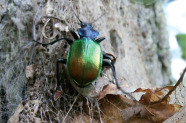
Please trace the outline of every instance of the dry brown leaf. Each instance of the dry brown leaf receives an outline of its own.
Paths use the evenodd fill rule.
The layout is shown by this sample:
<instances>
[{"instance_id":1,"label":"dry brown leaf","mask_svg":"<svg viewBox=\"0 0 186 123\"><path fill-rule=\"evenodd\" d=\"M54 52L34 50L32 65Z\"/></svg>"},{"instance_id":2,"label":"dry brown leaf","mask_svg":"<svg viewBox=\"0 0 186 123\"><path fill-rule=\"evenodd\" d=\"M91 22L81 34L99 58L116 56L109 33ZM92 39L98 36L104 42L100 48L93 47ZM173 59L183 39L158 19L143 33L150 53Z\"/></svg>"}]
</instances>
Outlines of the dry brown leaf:
<instances>
[{"instance_id":1,"label":"dry brown leaf","mask_svg":"<svg viewBox=\"0 0 186 123\"><path fill-rule=\"evenodd\" d=\"M152 114L151 116L147 115L146 117L148 117L151 121L158 122L160 123L164 121L175 114L177 112L183 107L177 104L171 104L161 103L157 103L157 104L146 106L147 111L151 114Z\"/></svg>"},{"instance_id":2,"label":"dry brown leaf","mask_svg":"<svg viewBox=\"0 0 186 123\"><path fill-rule=\"evenodd\" d=\"M134 91L135 92L146 92L147 94L147 92L151 93L154 92L154 89L145 89L139 88Z\"/></svg>"},{"instance_id":3,"label":"dry brown leaf","mask_svg":"<svg viewBox=\"0 0 186 123\"><path fill-rule=\"evenodd\" d=\"M138 101L142 104L147 105L151 103L152 102L159 101L160 99L156 94L147 92L148 93L146 93L143 95L142 95L140 100Z\"/></svg>"},{"instance_id":4,"label":"dry brown leaf","mask_svg":"<svg viewBox=\"0 0 186 123\"><path fill-rule=\"evenodd\" d=\"M171 90L172 90L173 86L165 86L167 87L152 89L145 89L139 88L133 92L135 93L139 92L143 92L146 93L142 95L140 100L139 101L140 103L145 105L149 104L153 102L159 101L161 99ZM167 101L169 101L169 98L167 98Z\"/></svg>"},{"instance_id":5,"label":"dry brown leaf","mask_svg":"<svg viewBox=\"0 0 186 123\"><path fill-rule=\"evenodd\" d=\"M109 85L104 86L103 90L97 97L98 101L99 100L103 98L108 94L117 94L118 90L116 86L117 85L111 84L107 84Z\"/></svg>"},{"instance_id":6,"label":"dry brown leaf","mask_svg":"<svg viewBox=\"0 0 186 123\"><path fill-rule=\"evenodd\" d=\"M176 113L171 117L162 123L185 123L186 119L186 105L184 105L180 110L180 111Z\"/></svg>"},{"instance_id":7,"label":"dry brown leaf","mask_svg":"<svg viewBox=\"0 0 186 123\"><path fill-rule=\"evenodd\" d=\"M58 100L61 96L62 95L62 91L57 90L57 91L54 96L54 101Z\"/></svg>"},{"instance_id":8,"label":"dry brown leaf","mask_svg":"<svg viewBox=\"0 0 186 123\"><path fill-rule=\"evenodd\" d=\"M126 122L134 121L135 118L137 120L141 118L144 119L144 118L149 120L148 121L159 123L160 123L172 116L182 108L182 106L177 104L169 104L170 100L170 95L173 94L171 93L177 89L175 88L179 86L182 81L185 73L186 71L186 67L183 72L175 86L167 86L162 88L152 89L142 89L140 88L135 91L135 93L142 92L146 93L145 94L141 96L141 98L139 102L140 104L135 105L131 107L125 108L125 109L121 111L121 113L123 120L128 121ZM137 118L136 117L139 113L140 114L139 116L141 117Z\"/></svg>"},{"instance_id":9,"label":"dry brown leaf","mask_svg":"<svg viewBox=\"0 0 186 123\"><path fill-rule=\"evenodd\" d=\"M107 84L107 85L103 87L102 92L99 93L99 94L96 98L99 100L103 98L107 95L109 94L116 95L121 95L122 92L119 90L115 84ZM121 86L121 89L123 86L125 85Z\"/></svg>"},{"instance_id":10,"label":"dry brown leaf","mask_svg":"<svg viewBox=\"0 0 186 123\"><path fill-rule=\"evenodd\" d=\"M107 96L99 101L100 105L101 113L101 117L103 121L103 122L112 123L122 123L123 121L120 113L121 109L127 108L126 107L126 105L124 105L123 101L122 97L123 99L123 96L117 95L107 95Z\"/></svg>"},{"instance_id":11,"label":"dry brown leaf","mask_svg":"<svg viewBox=\"0 0 186 123\"><path fill-rule=\"evenodd\" d=\"M160 123L164 121L173 115L177 112L179 111L182 106L175 104L158 103L158 104L151 105L147 106L140 104L138 104L134 106L126 108L125 109L121 111L121 113L123 120L128 122L134 120L135 117L136 120L141 119L147 119L149 121L153 122ZM138 116L136 115L140 114L138 118L138 119L134 116Z\"/></svg>"},{"instance_id":12,"label":"dry brown leaf","mask_svg":"<svg viewBox=\"0 0 186 123\"><path fill-rule=\"evenodd\" d=\"M145 108L145 106L141 104L137 104L137 105L131 107L125 108L125 109L121 111L122 118L124 121L128 121L130 120L128 119L133 120L129 118L131 118L136 115L140 113L142 116L143 116L148 113ZM137 119L143 118L141 117Z\"/></svg>"}]
</instances>

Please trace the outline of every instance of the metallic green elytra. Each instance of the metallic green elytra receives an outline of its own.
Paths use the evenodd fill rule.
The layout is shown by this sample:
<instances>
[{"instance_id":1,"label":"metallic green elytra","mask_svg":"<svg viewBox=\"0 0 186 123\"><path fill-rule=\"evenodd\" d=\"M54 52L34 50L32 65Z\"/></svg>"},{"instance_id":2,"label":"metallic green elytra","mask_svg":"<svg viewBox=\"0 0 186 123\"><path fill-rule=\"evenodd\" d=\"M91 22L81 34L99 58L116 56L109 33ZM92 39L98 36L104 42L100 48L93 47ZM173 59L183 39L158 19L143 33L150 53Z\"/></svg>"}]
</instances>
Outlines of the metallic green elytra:
<instances>
[{"instance_id":1,"label":"metallic green elytra","mask_svg":"<svg viewBox=\"0 0 186 123\"><path fill-rule=\"evenodd\" d=\"M95 42L94 40L90 38L84 37L73 42L68 53L67 62L67 71L71 79L75 82L77 86L82 87L86 87L99 77L100 73L101 73L102 67L103 54L102 49L99 43Z\"/></svg>"}]
</instances>

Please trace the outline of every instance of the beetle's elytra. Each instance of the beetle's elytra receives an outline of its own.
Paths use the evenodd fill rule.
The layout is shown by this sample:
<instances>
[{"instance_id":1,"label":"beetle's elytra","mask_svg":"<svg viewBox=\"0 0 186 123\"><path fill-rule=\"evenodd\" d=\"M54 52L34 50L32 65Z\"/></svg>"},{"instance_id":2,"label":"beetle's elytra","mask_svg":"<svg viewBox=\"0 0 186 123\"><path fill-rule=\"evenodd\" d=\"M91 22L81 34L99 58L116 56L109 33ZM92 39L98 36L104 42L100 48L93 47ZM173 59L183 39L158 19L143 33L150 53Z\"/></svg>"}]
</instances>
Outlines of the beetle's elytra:
<instances>
[{"instance_id":1,"label":"beetle's elytra","mask_svg":"<svg viewBox=\"0 0 186 123\"><path fill-rule=\"evenodd\" d=\"M72 44L69 51L67 61L67 70L70 77L77 85L77 86L84 87L90 84L95 80L96 80L99 75L100 75L102 67L102 63L103 55L102 50L100 44L96 42L90 38L82 38L72 43Z\"/></svg>"}]
</instances>

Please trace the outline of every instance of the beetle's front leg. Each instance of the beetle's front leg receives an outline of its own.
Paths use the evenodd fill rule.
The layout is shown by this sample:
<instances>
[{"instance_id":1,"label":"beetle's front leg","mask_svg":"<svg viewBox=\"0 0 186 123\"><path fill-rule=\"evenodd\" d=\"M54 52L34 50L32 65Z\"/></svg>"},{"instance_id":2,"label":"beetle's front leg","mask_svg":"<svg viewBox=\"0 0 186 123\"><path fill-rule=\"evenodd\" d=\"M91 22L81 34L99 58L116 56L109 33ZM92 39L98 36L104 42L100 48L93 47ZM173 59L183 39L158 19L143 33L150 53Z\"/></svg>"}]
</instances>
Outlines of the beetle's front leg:
<instances>
[{"instance_id":1,"label":"beetle's front leg","mask_svg":"<svg viewBox=\"0 0 186 123\"><path fill-rule=\"evenodd\" d=\"M67 60L68 59L60 58L57 60L56 72L57 74L57 89L55 90L57 90L46 102L45 100L46 105L53 97L55 101L56 100L59 98L60 98L60 97L62 93L63 92L59 91L59 87L60 83L59 78L59 65L60 63L65 64L66 64Z\"/></svg>"},{"instance_id":2,"label":"beetle's front leg","mask_svg":"<svg viewBox=\"0 0 186 123\"><path fill-rule=\"evenodd\" d=\"M72 35L75 40L79 39L79 37L75 31L73 30L70 31Z\"/></svg>"},{"instance_id":3,"label":"beetle's front leg","mask_svg":"<svg viewBox=\"0 0 186 123\"><path fill-rule=\"evenodd\" d=\"M116 61L116 57L115 57L111 54L107 53L105 54L104 52L103 56L103 60L104 59L112 60L110 61L114 64Z\"/></svg>"},{"instance_id":4,"label":"beetle's front leg","mask_svg":"<svg viewBox=\"0 0 186 123\"><path fill-rule=\"evenodd\" d=\"M101 37L95 40L98 44L99 43L105 39L105 37Z\"/></svg>"},{"instance_id":5,"label":"beetle's front leg","mask_svg":"<svg viewBox=\"0 0 186 123\"><path fill-rule=\"evenodd\" d=\"M117 88L120 90L121 90L121 92L125 94L131 98L133 100L137 102L135 98L133 96L126 92L121 88L119 83L117 77L114 64L112 63L114 62L111 62L103 61L103 67L106 66L107 66L111 67L113 75L115 79Z\"/></svg>"},{"instance_id":6,"label":"beetle's front leg","mask_svg":"<svg viewBox=\"0 0 186 123\"><path fill-rule=\"evenodd\" d=\"M103 55L103 59L107 59L112 60L112 57L110 55L104 54Z\"/></svg>"},{"instance_id":7,"label":"beetle's front leg","mask_svg":"<svg viewBox=\"0 0 186 123\"><path fill-rule=\"evenodd\" d=\"M57 74L57 89L55 90L57 90L45 103L47 104L53 97L55 101L56 100L59 98L60 98L60 97L62 93L63 92L59 90L60 81L59 80L59 65L60 63L65 64L66 64L67 60L68 59L60 58L57 60L56 72Z\"/></svg>"}]
</instances>

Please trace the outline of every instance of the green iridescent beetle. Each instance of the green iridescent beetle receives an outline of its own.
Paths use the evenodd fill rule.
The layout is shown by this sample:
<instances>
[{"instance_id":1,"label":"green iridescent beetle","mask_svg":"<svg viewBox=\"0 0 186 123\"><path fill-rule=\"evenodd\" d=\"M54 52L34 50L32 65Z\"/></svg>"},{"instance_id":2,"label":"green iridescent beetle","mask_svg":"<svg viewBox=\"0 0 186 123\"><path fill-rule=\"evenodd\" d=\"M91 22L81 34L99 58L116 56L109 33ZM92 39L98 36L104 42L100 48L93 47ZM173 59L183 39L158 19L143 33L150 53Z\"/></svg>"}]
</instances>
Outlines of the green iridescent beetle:
<instances>
[{"instance_id":1,"label":"green iridescent beetle","mask_svg":"<svg viewBox=\"0 0 186 123\"><path fill-rule=\"evenodd\" d=\"M70 46L70 50L69 50L67 59L63 58L58 59L57 62L57 71L56 69L57 74L58 88L60 83L59 78L59 65L60 63L65 64L67 64L67 70L68 74L73 81L78 87L83 88L89 85L95 81L100 75L102 68L107 66L111 68L115 79L117 88L121 90L124 94L126 94L134 100L136 100L132 96L123 90L120 86L117 78L115 69L114 64L115 59L112 55L106 54L104 54L100 45L100 42L104 40L106 38L104 37L96 38L99 34L99 32L95 30L94 29L92 25L95 21L91 23L87 23L83 22L78 18L80 22L81 28L78 29L78 33L79 35L76 34L76 32L72 30L70 31L72 35L75 40L70 39L65 37L54 41L53 42L44 44L34 40L34 42L36 42L42 45L43 46L51 45L57 42L62 40L66 40ZM104 60L107 59L107 61ZM98 20L97 18L96 21Z\"/></svg>"}]
</instances>

